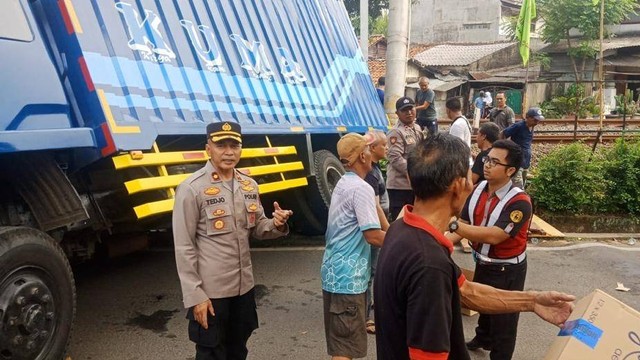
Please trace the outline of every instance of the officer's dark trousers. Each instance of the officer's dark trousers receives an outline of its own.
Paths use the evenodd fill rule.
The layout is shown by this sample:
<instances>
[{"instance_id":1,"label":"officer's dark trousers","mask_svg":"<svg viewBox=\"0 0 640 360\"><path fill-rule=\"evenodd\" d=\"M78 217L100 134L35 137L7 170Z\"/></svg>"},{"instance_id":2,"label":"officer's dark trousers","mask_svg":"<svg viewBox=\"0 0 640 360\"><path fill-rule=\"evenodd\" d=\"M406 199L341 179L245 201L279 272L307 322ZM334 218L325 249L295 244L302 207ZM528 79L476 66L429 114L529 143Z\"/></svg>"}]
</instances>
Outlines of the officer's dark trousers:
<instances>
[{"instance_id":1,"label":"officer's dark trousers","mask_svg":"<svg viewBox=\"0 0 640 360\"><path fill-rule=\"evenodd\" d=\"M241 296L218 299L211 299L214 306L215 316L208 315L208 329L204 329L193 318L192 308L188 311L187 316L189 323L189 334L190 340L196 343L196 360L242 360L246 359L248 352L246 344L252 332L258 327L258 322L253 288L247 293Z\"/></svg>"},{"instance_id":2,"label":"officer's dark trousers","mask_svg":"<svg viewBox=\"0 0 640 360\"><path fill-rule=\"evenodd\" d=\"M412 190L407 190L387 189L389 196L389 204L390 221L395 221L398 215L404 206L408 204L413 205L414 201L414 194Z\"/></svg>"},{"instance_id":3,"label":"officer's dark trousers","mask_svg":"<svg viewBox=\"0 0 640 360\"><path fill-rule=\"evenodd\" d=\"M517 326L519 318L519 313L511 313L513 314L487 315L480 314L476 331L476 339L482 344L490 344L491 347L490 360L508 360L512 358L515 347L517 332ZM526 276L527 264L526 259L524 262L514 265L483 265L477 262L475 270L474 281L492 286L496 288L508 290L523 290Z\"/></svg>"}]
</instances>

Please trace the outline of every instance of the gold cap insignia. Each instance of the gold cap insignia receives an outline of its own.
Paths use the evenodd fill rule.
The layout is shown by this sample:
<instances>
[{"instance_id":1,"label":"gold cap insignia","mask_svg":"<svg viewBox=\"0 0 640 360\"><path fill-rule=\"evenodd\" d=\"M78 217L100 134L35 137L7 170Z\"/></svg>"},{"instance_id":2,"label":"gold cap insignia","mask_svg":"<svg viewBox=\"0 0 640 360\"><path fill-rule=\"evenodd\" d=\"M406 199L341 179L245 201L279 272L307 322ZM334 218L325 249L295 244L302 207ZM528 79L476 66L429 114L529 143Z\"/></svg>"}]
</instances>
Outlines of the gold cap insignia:
<instances>
[{"instance_id":1,"label":"gold cap insignia","mask_svg":"<svg viewBox=\"0 0 640 360\"><path fill-rule=\"evenodd\" d=\"M225 214L226 213L225 210L221 209L217 209L213 212L213 216L220 216Z\"/></svg>"},{"instance_id":2,"label":"gold cap insignia","mask_svg":"<svg viewBox=\"0 0 640 360\"><path fill-rule=\"evenodd\" d=\"M220 193L220 189L216 187L208 187L204 192L204 194L209 195L216 195ZM215 175L214 178L215 180Z\"/></svg>"},{"instance_id":3,"label":"gold cap insignia","mask_svg":"<svg viewBox=\"0 0 640 360\"><path fill-rule=\"evenodd\" d=\"M222 130L225 131L230 131L232 128L230 124L228 123L224 123L222 127Z\"/></svg>"}]
</instances>

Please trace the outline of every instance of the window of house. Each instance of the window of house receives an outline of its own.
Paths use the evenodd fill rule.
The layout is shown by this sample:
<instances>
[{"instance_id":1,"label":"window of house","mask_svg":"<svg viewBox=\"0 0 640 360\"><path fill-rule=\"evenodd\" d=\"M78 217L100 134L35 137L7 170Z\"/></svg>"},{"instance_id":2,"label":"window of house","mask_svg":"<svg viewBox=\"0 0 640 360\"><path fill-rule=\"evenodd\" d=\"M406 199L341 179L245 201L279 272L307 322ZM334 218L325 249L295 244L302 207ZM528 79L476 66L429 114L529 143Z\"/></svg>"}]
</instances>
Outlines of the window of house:
<instances>
[{"instance_id":1,"label":"window of house","mask_svg":"<svg viewBox=\"0 0 640 360\"><path fill-rule=\"evenodd\" d=\"M33 36L25 12L21 5L19 0L0 0L0 38L21 41L33 41Z\"/></svg>"}]
</instances>

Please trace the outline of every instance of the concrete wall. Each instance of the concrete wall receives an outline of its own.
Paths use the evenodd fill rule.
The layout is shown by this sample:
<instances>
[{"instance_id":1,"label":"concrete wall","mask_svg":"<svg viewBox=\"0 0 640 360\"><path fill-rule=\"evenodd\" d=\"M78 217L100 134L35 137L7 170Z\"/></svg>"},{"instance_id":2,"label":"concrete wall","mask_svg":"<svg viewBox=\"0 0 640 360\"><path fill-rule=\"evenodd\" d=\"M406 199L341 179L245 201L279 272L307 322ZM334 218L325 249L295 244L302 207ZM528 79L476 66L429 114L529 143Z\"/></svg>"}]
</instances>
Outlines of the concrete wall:
<instances>
[{"instance_id":1,"label":"concrete wall","mask_svg":"<svg viewBox=\"0 0 640 360\"><path fill-rule=\"evenodd\" d=\"M419 0L417 4L412 5L410 38L412 43L436 43L451 42L460 43L491 42L500 40L499 27L501 12L501 0Z\"/></svg>"},{"instance_id":2,"label":"concrete wall","mask_svg":"<svg viewBox=\"0 0 640 360\"><path fill-rule=\"evenodd\" d=\"M526 103L527 108L538 106L543 102L551 98L552 93L550 84L540 83L534 83L530 84L527 84L526 93L527 105ZM527 111L526 110L523 106L523 111Z\"/></svg>"},{"instance_id":3,"label":"concrete wall","mask_svg":"<svg viewBox=\"0 0 640 360\"><path fill-rule=\"evenodd\" d=\"M479 71L503 68L521 63L521 59L519 54L519 50L517 44L498 51L488 56L487 56L472 64L468 68L469 71Z\"/></svg>"}]
</instances>

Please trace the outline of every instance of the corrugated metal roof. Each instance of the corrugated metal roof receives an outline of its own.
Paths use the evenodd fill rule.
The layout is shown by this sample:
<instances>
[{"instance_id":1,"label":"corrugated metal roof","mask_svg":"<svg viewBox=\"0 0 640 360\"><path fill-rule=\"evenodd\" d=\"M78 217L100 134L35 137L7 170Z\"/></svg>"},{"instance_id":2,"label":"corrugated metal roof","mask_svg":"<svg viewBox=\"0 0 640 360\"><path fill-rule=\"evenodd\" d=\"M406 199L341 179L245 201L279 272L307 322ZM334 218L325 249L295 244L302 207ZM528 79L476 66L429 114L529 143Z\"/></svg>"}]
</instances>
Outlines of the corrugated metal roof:
<instances>
[{"instance_id":1,"label":"corrugated metal roof","mask_svg":"<svg viewBox=\"0 0 640 360\"><path fill-rule=\"evenodd\" d=\"M640 36L633 36L629 37L619 37L608 39L603 40L603 51L610 50L619 49L623 48L640 46ZM555 45L550 45L544 48L543 51L549 53L562 53L567 51L568 47L566 42L562 42ZM572 43L577 46L579 39L575 39ZM594 43L597 49L599 45L598 42Z\"/></svg>"},{"instance_id":2,"label":"corrugated metal roof","mask_svg":"<svg viewBox=\"0 0 640 360\"><path fill-rule=\"evenodd\" d=\"M617 56L604 59L604 64L606 65L626 67L640 67L640 56Z\"/></svg>"},{"instance_id":3,"label":"corrugated metal roof","mask_svg":"<svg viewBox=\"0 0 640 360\"><path fill-rule=\"evenodd\" d=\"M467 81L455 81L451 82L447 82L433 88L434 91L443 92L453 89L465 83Z\"/></svg>"},{"instance_id":4,"label":"corrugated metal roof","mask_svg":"<svg viewBox=\"0 0 640 360\"><path fill-rule=\"evenodd\" d=\"M456 45L450 44L438 45L417 54L413 59L424 66L465 66L477 61L495 52L510 47L516 43L488 43L490 44Z\"/></svg>"}]
</instances>

